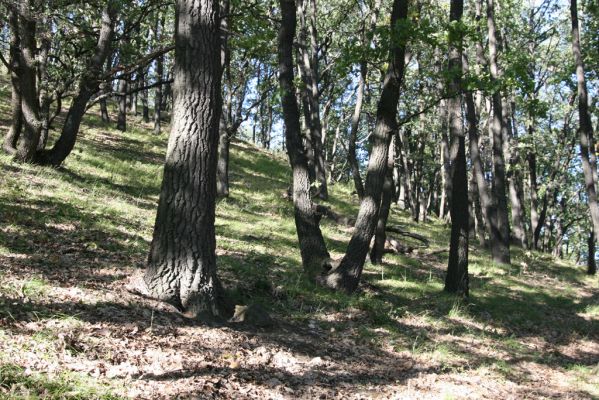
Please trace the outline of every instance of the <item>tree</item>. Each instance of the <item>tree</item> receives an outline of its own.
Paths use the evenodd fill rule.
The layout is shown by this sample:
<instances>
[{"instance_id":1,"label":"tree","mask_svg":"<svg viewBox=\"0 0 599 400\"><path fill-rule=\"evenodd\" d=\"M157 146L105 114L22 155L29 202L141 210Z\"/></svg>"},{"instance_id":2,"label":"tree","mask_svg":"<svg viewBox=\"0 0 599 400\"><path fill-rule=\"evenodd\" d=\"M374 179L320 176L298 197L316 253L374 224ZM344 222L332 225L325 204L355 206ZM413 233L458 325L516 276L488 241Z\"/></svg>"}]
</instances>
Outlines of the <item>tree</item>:
<instances>
[{"instance_id":1,"label":"tree","mask_svg":"<svg viewBox=\"0 0 599 400\"><path fill-rule=\"evenodd\" d=\"M462 61L462 43L463 29L461 22L463 11L463 0L452 0L450 4L449 51L448 72L450 77L448 91L453 96L446 101L449 120L449 128L451 140L458 142L458 152L451 169L453 172L451 190L450 212L451 216L451 233L449 258L444 290L468 297L469 291L468 264L469 226L468 184L465 145L465 135L463 129L461 105L462 77L463 70Z\"/></svg>"},{"instance_id":2,"label":"tree","mask_svg":"<svg viewBox=\"0 0 599 400\"><path fill-rule=\"evenodd\" d=\"M110 52L110 48L115 26L117 9L115 2L109 1L102 13L101 28L96 47L93 56L89 59L86 70L81 76L78 91L73 100L68 112L59 138L52 149L41 152L38 156L42 163L54 166L60 166L73 149L77 136L83 115L85 114L87 105L91 97L98 91L100 82L97 78L101 73L105 62Z\"/></svg>"},{"instance_id":3,"label":"tree","mask_svg":"<svg viewBox=\"0 0 599 400\"><path fill-rule=\"evenodd\" d=\"M496 31L495 19L494 0L487 0L487 20L489 40L489 65L492 84L496 85L492 94L493 117L491 122L493 159L494 173L493 172L492 197L493 203L491 215L491 249L494 262L510 264L510 235L506 189L506 181L505 162L503 150L504 132L505 127L502 110L502 96L498 81L501 77L501 72L499 68L497 57L498 49L498 35Z\"/></svg>"},{"instance_id":4,"label":"tree","mask_svg":"<svg viewBox=\"0 0 599 400\"><path fill-rule=\"evenodd\" d=\"M399 23L407 20L408 0L394 0L390 23L391 41L389 55L390 60L377 110L377 119L374 131L370 138L372 149L370 155L365 184L365 194L361 202L355 225L355 231L351 239L344 257L339 266L324 278L324 282L327 286L349 292L355 291L359 283L364 264L377 223L381 200L382 192L387 166L388 154L392 136L398 128L397 119L397 107L399 102L401 82L403 77L405 48L405 33L401 30L405 27Z\"/></svg>"},{"instance_id":5,"label":"tree","mask_svg":"<svg viewBox=\"0 0 599 400\"><path fill-rule=\"evenodd\" d=\"M593 129L591 119L588 108L588 95L580 41L578 17L577 4L577 0L571 0L570 6L571 18L572 48L576 69L578 101L579 122L580 148L584 177L584 181L595 240L599 237L599 206L597 198L596 187L597 166L595 152L595 142L593 136Z\"/></svg>"},{"instance_id":6,"label":"tree","mask_svg":"<svg viewBox=\"0 0 599 400\"><path fill-rule=\"evenodd\" d=\"M175 36L174 95L173 120L167 153L162 186L149 258L144 280L148 293L156 298L174 305L190 316L224 317L230 311L225 304L221 285L216 275L215 232L216 169L218 134L221 106L221 73L219 47L220 35L219 5L217 0L176 0L177 22Z\"/></svg>"},{"instance_id":7,"label":"tree","mask_svg":"<svg viewBox=\"0 0 599 400\"><path fill-rule=\"evenodd\" d=\"M310 187L310 179L306 154L301 137L300 115L295 92L293 65L293 42L297 22L295 0L280 0L281 22L278 39L279 79L288 158L292 169L293 183L293 198L295 222L304 269L309 276L313 277L325 271L329 264L330 257L319 226L319 218L311 198Z\"/></svg>"}]
</instances>

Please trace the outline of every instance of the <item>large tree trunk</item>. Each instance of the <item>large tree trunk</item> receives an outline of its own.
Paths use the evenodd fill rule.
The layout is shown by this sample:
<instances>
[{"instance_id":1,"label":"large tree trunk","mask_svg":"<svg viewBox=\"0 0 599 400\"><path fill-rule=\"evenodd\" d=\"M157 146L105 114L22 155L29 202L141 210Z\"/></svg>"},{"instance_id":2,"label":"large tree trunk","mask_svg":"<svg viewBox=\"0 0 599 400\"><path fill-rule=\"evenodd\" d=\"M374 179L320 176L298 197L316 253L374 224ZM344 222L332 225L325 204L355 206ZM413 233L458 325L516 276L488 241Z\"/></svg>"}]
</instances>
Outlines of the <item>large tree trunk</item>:
<instances>
[{"instance_id":1,"label":"large tree trunk","mask_svg":"<svg viewBox=\"0 0 599 400\"><path fill-rule=\"evenodd\" d=\"M296 26L296 9L294 0L280 0L282 22L279 30L278 43L279 75L287 151L293 174L293 197L295 221L304 271L311 277L324 272L329 264L329 255L319 225L319 218L315 211L310 192L310 182L307 158L302 144L300 118L295 89L293 81L294 77L293 66L293 45Z\"/></svg>"},{"instance_id":2,"label":"large tree trunk","mask_svg":"<svg viewBox=\"0 0 599 400\"><path fill-rule=\"evenodd\" d=\"M450 32L448 72L451 77L449 84L449 92L454 96L447 100L449 123L449 129L452 141L458 141L458 153L451 167L452 175L450 210L451 218L451 233L449 258L444 290L464 296L469 296L468 259L469 229L468 186L465 145L465 135L463 131L461 104L460 100L462 87L461 76L463 72L462 55L462 33L458 32ZM460 21L463 13L463 0L452 0L450 6L450 21Z\"/></svg>"},{"instance_id":3,"label":"large tree trunk","mask_svg":"<svg viewBox=\"0 0 599 400\"><path fill-rule=\"evenodd\" d=\"M595 150L593 135L593 129L591 119L588 108L588 95L583 60L581 50L579 35L579 29L577 7L577 0L572 0L570 5L572 25L572 47L576 68L578 98L580 149L587 197L594 233L595 241L599 236L599 205L597 200L596 185L597 164L593 162Z\"/></svg>"},{"instance_id":4,"label":"large tree trunk","mask_svg":"<svg viewBox=\"0 0 599 400\"><path fill-rule=\"evenodd\" d=\"M398 22L407 20L408 0L394 0L390 28L392 35L396 40L392 40L392 45L390 49L390 61L384 82L380 100L378 105L375 129L370 138L372 147L367 172L365 184L365 195L361 202L355 225L355 230L347 249L346 253L339 266L326 276L326 286L352 292L358 287L363 267L377 223L382 192L386 173L390 141L397 128L397 111L404 68L405 42L397 40Z\"/></svg>"},{"instance_id":5,"label":"large tree trunk","mask_svg":"<svg viewBox=\"0 0 599 400\"><path fill-rule=\"evenodd\" d=\"M168 146L162 186L147 269L144 280L150 294L156 298L174 305L192 317L226 317L229 311L224 305L222 289L216 274L215 233L216 171L217 146L221 105L221 78L219 54L219 6L217 0L177 0L177 20L175 36L175 96L172 127Z\"/></svg>"},{"instance_id":6,"label":"large tree trunk","mask_svg":"<svg viewBox=\"0 0 599 400\"><path fill-rule=\"evenodd\" d=\"M506 191L506 180L505 161L503 153L504 122L503 120L501 91L497 88L492 94L493 114L491 125L492 137L493 162L494 166L492 188L493 197L491 240L491 249L493 260L498 263L509 264L511 261L509 248L510 244L510 232ZM494 15L494 0L487 0L487 20L489 40L489 63L492 82L497 83L501 75L497 61L497 51L498 43Z\"/></svg>"},{"instance_id":7,"label":"large tree trunk","mask_svg":"<svg viewBox=\"0 0 599 400\"><path fill-rule=\"evenodd\" d=\"M113 35L116 16L116 9L110 1L109 4L103 11L100 33L94 54L88 62L87 71L80 77L78 94L74 98L69 109L59 138L51 150L39 153L38 156L40 162L54 166L60 166L73 149L75 144L82 118L85 113L88 101L98 90L99 84L97 77L101 75L102 68L110 51L110 47Z\"/></svg>"},{"instance_id":8,"label":"large tree trunk","mask_svg":"<svg viewBox=\"0 0 599 400\"><path fill-rule=\"evenodd\" d=\"M33 9L31 0L27 0L23 6L26 7L27 15L19 15L19 31L21 47L20 51L19 68L20 72L19 76L19 80L21 95L21 105L23 121L23 129L16 147L15 158L20 161L30 162L34 160L38 147L41 134L42 122L40 116L40 107L37 86L37 79L36 56L37 47L36 40L36 32L37 28L35 19L32 18Z\"/></svg>"},{"instance_id":9,"label":"large tree trunk","mask_svg":"<svg viewBox=\"0 0 599 400\"><path fill-rule=\"evenodd\" d=\"M22 99L19 79L20 71L20 44L18 14L15 10L9 12L9 28L11 32L10 42L9 46L11 71L10 72L12 93L11 96L11 116L12 118L10 127L4 139L3 148L8 154L15 155L17 143L22 131Z\"/></svg>"}]
</instances>

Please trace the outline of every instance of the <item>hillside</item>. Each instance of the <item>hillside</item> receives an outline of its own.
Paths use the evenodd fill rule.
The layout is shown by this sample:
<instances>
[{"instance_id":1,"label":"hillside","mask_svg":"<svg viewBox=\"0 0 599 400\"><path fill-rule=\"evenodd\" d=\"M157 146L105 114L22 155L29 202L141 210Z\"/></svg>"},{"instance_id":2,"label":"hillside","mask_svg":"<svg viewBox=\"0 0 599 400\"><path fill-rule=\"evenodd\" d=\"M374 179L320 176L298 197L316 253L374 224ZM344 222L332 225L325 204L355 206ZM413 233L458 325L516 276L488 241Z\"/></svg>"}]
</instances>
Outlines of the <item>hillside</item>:
<instances>
[{"instance_id":1,"label":"hillside","mask_svg":"<svg viewBox=\"0 0 599 400\"><path fill-rule=\"evenodd\" d=\"M440 220L415 226L397 207L392 210L392 224L428 237L431 245L407 256L387 255L383 266L367 265L360 292L351 297L314 286L302 277L291 204L284 195L291 177L284 155L268 153L244 142L235 142L232 149L231 196L217 205L218 271L236 304L263 304L277 322L276 328L252 328L234 324L208 326L189 321L166 306L128 293L124 288L130 275L144 266L155 215L166 136L156 136L140 122L131 123L131 132L123 133L101 123L96 113L88 116L75 151L61 171L14 163L7 155L0 156L0 392L2 398L266 398L440 398L563 398L580 399L599 398L599 281L585 276L583 268L555 260L547 255L514 249L512 267L492 265L486 252L473 247L471 254L471 297L467 304L441 293L449 231ZM341 258L352 229L323 220L323 231L334 258ZM333 185L329 204L336 212L352 217L358 208L350 186ZM8 118L8 100L0 108L3 124Z\"/></svg>"}]
</instances>

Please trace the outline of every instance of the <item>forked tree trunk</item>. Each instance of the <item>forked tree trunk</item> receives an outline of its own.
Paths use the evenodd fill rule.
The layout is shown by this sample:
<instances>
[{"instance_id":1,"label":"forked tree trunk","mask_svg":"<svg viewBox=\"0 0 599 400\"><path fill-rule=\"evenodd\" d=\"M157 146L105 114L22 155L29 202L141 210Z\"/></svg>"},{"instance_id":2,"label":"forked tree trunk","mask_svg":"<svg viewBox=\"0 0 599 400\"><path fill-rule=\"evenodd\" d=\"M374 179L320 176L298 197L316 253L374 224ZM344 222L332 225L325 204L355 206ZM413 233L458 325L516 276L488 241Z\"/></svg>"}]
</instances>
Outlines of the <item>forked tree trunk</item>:
<instances>
[{"instance_id":1,"label":"forked tree trunk","mask_svg":"<svg viewBox=\"0 0 599 400\"><path fill-rule=\"evenodd\" d=\"M292 169L293 179L293 197L295 221L304 271L312 278L325 271L329 264L329 255L319 225L319 218L315 211L310 192L310 181L307 158L302 144L301 133L300 117L294 84L293 59L293 47L296 24L296 9L294 0L279 0L282 20L278 38L279 80L281 95L287 152Z\"/></svg>"},{"instance_id":2,"label":"forked tree trunk","mask_svg":"<svg viewBox=\"0 0 599 400\"><path fill-rule=\"evenodd\" d=\"M572 32L572 46L576 69L578 97L580 148L585 186L595 241L599 236L599 207L596 190L596 184L597 164L593 163L594 157L590 154L595 152L592 123L588 108L588 95L583 61L579 36L579 30L577 6L577 0L571 0L570 8L571 12Z\"/></svg>"},{"instance_id":3,"label":"forked tree trunk","mask_svg":"<svg viewBox=\"0 0 599 400\"><path fill-rule=\"evenodd\" d=\"M465 145L465 135L463 130L461 106L462 76L463 71L462 56L462 32L450 32L448 72L451 77L448 90L454 96L447 100L449 123L449 129L452 141L458 141L458 153L451 167L452 175L450 211L451 217L451 232L449 257L444 289L445 291L467 297L469 293L468 260L469 228L468 184ZM460 21L463 13L463 0L452 0L450 6L450 21Z\"/></svg>"},{"instance_id":4,"label":"forked tree trunk","mask_svg":"<svg viewBox=\"0 0 599 400\"><path fill-rule=\"evenodd\" d=\"M370 138L372 146L365 184L365 195L361 202L355 225L355 229L344 257L338 267L327 275L324 282L327 286L349 292L355 291L358 286L372 237L377 223L382 193L387 166L389 147L392 136L397 129L397 111L404 68L405 42L398 40L398 30L402 25L398 22L407 20L408 0L394 0L391 18L390 28L392 35L397 40L393 40L389 56L390 60L377 110L377 118L375 129Z\"/></svg>"},{"instance_id":5,"label":"forked tree trunk","mask_svg":"<svg viewBox=\"0 0 599 400\"><path fill-rule=\"evenodd\" d=\"M175 34L175 97L172 128L168 146L161 192L151 248L144 281L150 294L156 298L174 305L191 317L226 317L230 311L224 304L222 289L216 274L215 234L216 168L218 132L221 109L221 78L219 52L219 0L177 0L177 22Z\"/></svg>"},{"instance_id":6,"label":"forked tree trunk","mask_svg":"<svg viewBox=\"0 0 599 400\"><path fill-rule=\"evenodd\" d=\"M89 100L98 90L99 84L97 77L101 75L102 68L110 52L110 47L114 31L114 27L117 11L112 2L108 2L109 5L103 11L100 33L94 54L88 62L86 72L81 76L79 84L79 89L71 104L66 116L59 139L50 150L44 151L38 154L38 159L42 163L54 166L60 166L70 153L74 147L79 130L79 128Z\"/></svg>"}]
</instances>

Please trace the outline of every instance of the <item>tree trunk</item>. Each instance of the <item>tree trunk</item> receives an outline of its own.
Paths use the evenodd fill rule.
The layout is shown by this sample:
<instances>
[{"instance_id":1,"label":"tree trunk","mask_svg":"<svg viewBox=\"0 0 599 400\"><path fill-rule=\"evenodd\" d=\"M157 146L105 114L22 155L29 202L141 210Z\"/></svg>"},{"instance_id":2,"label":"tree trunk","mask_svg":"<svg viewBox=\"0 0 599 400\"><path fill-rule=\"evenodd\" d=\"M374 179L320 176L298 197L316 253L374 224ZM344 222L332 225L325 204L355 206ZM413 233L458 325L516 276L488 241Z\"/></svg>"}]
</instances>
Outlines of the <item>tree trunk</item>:
<instances>
[{"instance_id":1,"label":"tree trunk","mask_svg":"<svg viewBox=\"0 0 599 400\"><path fill-rule=\"evenodd\" d=\"M123 77L118 81L117 92L118 106L117 129L123 132L127 130L127 103L128 77Z\"/></svg>"},{"instance_id":2,"label":"tree trunk","mask_svg":"<svg viewBox=\"0 0 599 400\"><path fill-rule=\"evenodd\" d=\"M390 60L377 110L377 118L375 129L370 138L372 147L368 166L365 184L365 195L361 202L355 225L355 230L347 249L346 253L339 266L326 277L326 283L329 287L341 289L347 292L354 292L358 286L366 257L369 249L371 240L377 223L381 198L387 167L389 147L393 135L397 129L397 111L404 68L405 42L393 39L389 54ZM398 22L407 20L408 0L394 0L390 28L393 37L397 38Z\"/></svg>"},{"instance_id":3,"label":"tree trunk","mask_svg":"<svg viewBox=\"0 0 599 400\"><path fill-rule=\"evenodd\" d=\"M594 158L591 153L595 153L592 123L588 108L588 95L579 36L579 30L577 6L577 0L571 0L570 8L571 12L572 32L572 47L576 68L578 98L580 148L584 180L595 240L599 237L599 205L597 200L596 185L597 183L595 177L597 173L597 168L596 163L593 163Z\"/></svg>"},{"instance_id":4,"label":"tree trunk","mask_svg":"<svg viewBox=\"0 0 599 400\"><path fill-rule=\"evenodd\" d=\"M593 229L589 235L587 243L588 247L587 266L587 275L595 275L597 271L596 258L595 259L596 250L595 252L596 242L596 237Z\"/></svg>"},{"instance_id":5,"label":"tree trunk","mask_svg":"<svg viewBox=\"0 0 599 400\"><path fill-rule=\"evenodd\" d=\"M357 92L356 102L351 121L350 135L348 145L347 155L356 191L360 200L364 197L364 189L362 179L360 174L360 170L356 152L356 145L358 134L359 124L362 107L367 75L367 62L363 60L360 66L360 75Z\"/></svg>"},{"instance_id":6,"label":"tree trunk","mask_svg":"<svg viewBox=\"0 0 599 400\"><path fill-rule=\"evenodd\" d=\"M375 232L375 238L374 243L370 252L370 259L373 264L378 264L382 262L386 239L386 226L391 206L391 203L394 197L394 193L393 170L395 162L395 155L394 150L395 146L392 139L389 149L386 174L383 186L383 191L377 224Z\"/></svg>"},{"instance_id":7,"label":"tree trunk","mask_svg":"<svg viewBox=\"0 0 599 400\"><path fill-rule=\"evenodd\" d=\"M494 238L491 235L492 230L491 203L491 198L489 192L487 183L484 174L484 168L480 153L478 118L476 111L476 107L472 92L466 91L464 95L466 103L466 116L468 132L470 156L472 167L472 173L478 192L478 197L482 213L482 218L477 218L480 224L484 223L491 240ZM464 57L463 70L468 71L467 59Z\"/></svg>"},{"instance_id":8,"label":"tree trunk","mask_svg":"<svg viewBox=\"0 0 599 400\"><path fill-rule=\"evenodd\" d=\"M13 156L16 152L17 143L22 131L22 99L19 79L20 71L20 44L18 14L15 10L9 12L9 28L11 32L9 52L10 52L10 60L11 70L10 72L12 92L11 97L11 116L12 118L10 127L4 139L3 145L4 151Z\"/></svg>"},{"instance_id":9,"label":"tree trunk","mask_svg":"<svg viewBox=\"0 0 599 400\"><path fill-rule=\"evenodd\" d=\"M304 271L312 278L325 271L329 264L329 255L319 225L319 220L312 202L310 191L310 182L307 158L302 144L301 133L300 117L294 84L293 59L293 46L295 31L297 23L295 1L291 0L279 0L282 20L278 38L279 80L285 129L286 145L293 176L293 197L295 221Z\"/></svg>"},{"instance_id":10,"label":"tree trunk","mask_svg":"<svg viewBox=\"0 0 599 400\"><path fill-rule=\"evenodd\" d=\"M229 170L230 140L227 128L224 124L224 122L221 117L221 122L219 132L218 150L217 173L217 196L223 198L229 196Z\"/></svg>"},{"instance_id":11,"label":"tree trunk","mask_svg":"<svg viewBox=\"0 0 599 400\"><path fill-rule=\"evenodd\" d=\"M163 89L162 85L158 85L155 90L154 107L154 134L161 134L161 127L163 95ZM156 81L162 81L164 76L164 55L162 55L157 58L156 63ZM163 13L158 19L155 30L156 34L158 40L162 38L165 22L165 18Z\"/></svg>"},{"instance_id":12,"label":"tree trunk","mask_svg":"<svg viewBox=\"0 0 599 400\"><path fill-rule=\"evenodd\" d=\"M149 113L148 98L148 89L143 89L141 94L142 110L142 118L144 123L149 123L150 121ZM146 75L147 77L147 68L143 68L145 69L140 70L140 85L144 88L147 84Z\"/></svg>"},{"instance_id":13,"label":"tree trunk","mask_svg":"<svg viewBox=\"0 0 599 400\"><path fill-rule=\"evenodd\" d=\"M451 77L448 90L454 96L447 100L449 123L449 129L452 141L458 141L458 153L451 167L452 177L450 209L451 219L451 232L449 258L444 290L448 292L468 297L469 291L468 262L469 227L468 186L465 145L465 135L463 130L460 94L462 90L461 76L463 72L462 55L462 33L458 31L449 33L449 52L448 73ZM460 21L463 13L463 0L452 0L450 4L450 21Z\"/></svg>"},{"instance_id":14,"label":"tree trunk","mask_svg":"<svg viewBox=\"0 0 599 400\"><path fill-rule=\"evenodd\" d=\"M507 176L509 187L509 197L511 208L511 212L513 231L513 236L517 245L527 249L528 244L524 221L525 212L523 203L521 201L521 194L522 178L520 168L520 157L513 125L513 120L514 110L509 108L515 106L502 99L502 106L504 129L505 134L503 138L504 158L508 160L510 167Z\"/></svg>"},{"instance_id":15,"label":"tree trunk","mask_svg":"<svg viewBox=\"0 0 599 400\"><path fill-rule=\"evenodd\" d=\"M78 92L74 98L69 109L59 138L51 150L39 153L38 156L40 162L54 166L60 166L73 149L75 144L82 118L85 113L88 101L98 90L99 84L97 77L101 74L103 65L110 51L110 47L114 31L114 25L116 21L116 10L110 1L108 6L104 9L102 16L102 21L100 33L94 54L89 61L85 72L80 79Z\"/></svg>"},{"instance_id":16,"label":"tree trunk","mask_svg":"<svg viewBox=\"0 0 599 400\"><path fill-rule=\"evenodd\" d=\"M29 162L34 161L40 139L42 124L40 117L40 107L37 86L37 79L36 56L37 47L36 40L36 21L21 14L19 17L19 31L21 47L20 51L19 68L20 72L19 76L19 80L21 95L21 104L23 124L23 128L16 149L15 158L20 161ZM32 0L27 0L25 7L32 12Z\"/></svg>"},{"instance_id":17,"label":"tree trunk","mask_svg":"<svg viewBox=\"0 0 599 400\"><path fill-rule=\"evenodd\" d=\"M317 9L316 0L300 0L299 5L301 10L300 19L302 31L302 44L300 51L302 58L300 62L302 66L301 70L306 87L304 91L307 105L305 108L306 122L310 132L310 140L314 154L314 164L315 180L318 185L318 194L321 199L328 199L328 192L326 174L327 168L324 156L322 124L320 117L320 92L319 85L320 81L318 63L318 39L316 25ZM306 35L309 39L309 43L303 39Z\"/></svg>"},{"instance_id":18,"label":"tree trunk","mask_svg":"<svg viewBox=\"0 0 599 400\"><path fill-rule=\"evenodd\" d=\"M230 138L227 123L231 117L232 113L232 94L233 88L231 83L230 64L230 52L228 40L230 27L229 28L230 0L222 0L220 5L222 18L220 22L221 42L220 54L221 66L221 73L225 75L228 91L224 109L221 115L219 126L218 158L217 165L217 197L229 197L229 154Z\"/></svg>"},{"instance_id":19,"label":"tree trunk","mask_svg":"<svg viewBox=\"0 0 599 400\"><path fill-rule=\"evenodd\" d=\"M503 154L503 131L505 127L503 121L501 91L497 88L492 94L493 114L491 125L493 148L493 162L494 166L492 188L493 198L491 240L491 249L493 260L499 263L507 264L511 262L509 249L510 243L510 233L506 192L506 183L505 160ZM487 0L487 18L489 41L489 63L492 81L496 84L501 75L497 61L497 52L498 42L494 17L494 0Z\"/></svg>"},{"instance_id":20,"label":"tree trunk","mask_svg":"<svg viewBox=\"0 0 599 400\"><path fill-rule=\"evenodd\" d=\"M215 234L216 174L217 146L221 106L221 77L219 55L219 6L217 0L177 0L177 12L175 38L175 61L174 74L176 91L173 113L173 120L153 238L144 281L150 294L154 297L174 305L191 317L226 317L230 310L224 305L222 289L216 274Z\"/></svg>"}]
</instances>

